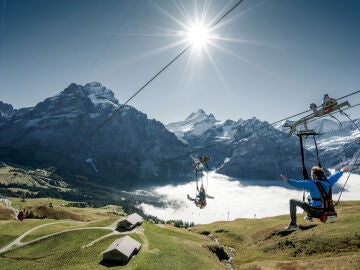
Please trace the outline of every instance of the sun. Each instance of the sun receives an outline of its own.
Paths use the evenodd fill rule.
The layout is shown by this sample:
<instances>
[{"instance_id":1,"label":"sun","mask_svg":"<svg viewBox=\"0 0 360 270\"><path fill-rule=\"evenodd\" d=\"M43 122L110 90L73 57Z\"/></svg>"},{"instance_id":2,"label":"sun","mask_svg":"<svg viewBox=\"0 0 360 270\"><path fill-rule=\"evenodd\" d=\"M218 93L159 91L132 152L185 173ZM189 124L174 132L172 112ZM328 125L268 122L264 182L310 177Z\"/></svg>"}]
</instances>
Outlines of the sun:
<instances>
[{"instance_id":1,"label":"sun","mask_svg":"<svg viewBox=\"0 0 360 270\"><path fill-rule=\"evenodd\" d=\"M198 24L194 24L189 27L188 27L186 36L187 40L190 44L196 48L204 48L209 43L211 39L210 28L203 24L197 23Z\"/></svg>"}]
</instances>

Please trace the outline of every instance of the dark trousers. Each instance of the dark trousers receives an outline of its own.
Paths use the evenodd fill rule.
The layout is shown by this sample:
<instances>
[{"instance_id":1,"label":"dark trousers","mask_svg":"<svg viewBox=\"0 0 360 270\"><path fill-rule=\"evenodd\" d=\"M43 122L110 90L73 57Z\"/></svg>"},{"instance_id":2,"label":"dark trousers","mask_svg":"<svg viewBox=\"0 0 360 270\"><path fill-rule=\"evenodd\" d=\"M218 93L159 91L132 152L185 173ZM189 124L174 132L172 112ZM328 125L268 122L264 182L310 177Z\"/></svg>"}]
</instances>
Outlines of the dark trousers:
<instances>
[{"instance_id":1,"label":"dark trousers","mask_svg":"<svg viewBox=\"0 0 360 270\"><path fill-rule=\"evenodd\" d=\"M316 210L312 208L311 208L310 204L303 201L298 200L294 199L292 199L289 201L290 207L290 212L291 222L292 224L296 224L296 207L300 207L301 208L308 213L309 216L317 218L321 216L322 215L322 211L320 210Z\"/></svg>"}]
</instances>

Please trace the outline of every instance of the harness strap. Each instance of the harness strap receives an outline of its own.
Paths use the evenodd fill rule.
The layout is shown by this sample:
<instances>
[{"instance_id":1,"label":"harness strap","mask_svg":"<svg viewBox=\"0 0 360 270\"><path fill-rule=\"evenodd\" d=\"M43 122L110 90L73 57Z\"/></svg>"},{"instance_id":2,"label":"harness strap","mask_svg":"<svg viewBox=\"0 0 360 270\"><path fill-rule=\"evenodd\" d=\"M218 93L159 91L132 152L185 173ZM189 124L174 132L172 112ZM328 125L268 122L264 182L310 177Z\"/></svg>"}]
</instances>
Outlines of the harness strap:
<instances>
[{"instance_id":1,"label":"harness strap","mask_svg":"<svg viewBox=\"0 0 360 270\"><path fill-rule=\"evenodd\" d=\"M309 176L305 165L305 156L303 143L303 139L301 134L299 134L300 142L301 154L302 164L302 168L303 176L304 180L309 180Z\"/></svg>"},{"instance_id":2,"label":"harness strap","mask_svg":"<svg viewBox=\"0 0 360 270\"><path fill-rule=\"evenodd\" d=\"M305 156L303 143L303 139L302 134L298 134L300 141L301 158L302 162L302 167L303 179L305 180L309 180L309 176L305 165ZM305 189L303 192L303 202L305 202Z\"/></svg>"},{"instance_id":3,"label":"harness strap","mask_svg":"<svg viewBox=\"0 0 360 270\"><path fill-rule=\"evenodd\" d=\"M317 209L321 209L325 212L330 210L331 211L335 211L333 207L332 196L332 189L330 186L329 193L326 192L322 184L317 180L315 181L314 181L317 187L320 192L321 196L322 206L317 207L313 207L311 208ZM329 181L324 179L323 181Z\"/></svg>"},{"instance_id":4,"label":"harness strap","mask_svg":"<svg viewBox=\"0 0 360 270\"><path fill-rule=\"evenodd\" d=\"M314 180L316 181L314 181L319 190L321 194L322 199L331 199L332 197L332 189L330 186L329 193L326 192L323 186L319 181L319 180ZM321 181L325 181L329 183L330 185L330 182L326 179L322 179L324 180L320 180Z\"/></svg>"},{"instance_id":5,"label":"harness strap","mask_svg":"<svg viewBox=\"0 0 360 270\"><path fill-rule=\"evenodd\" d=\"M318 164L318 165L321 169L322 167L319 154L317 143L315 136L314 134L313 137L313 138L316 152Z\"/></svg>"}]
</instances>

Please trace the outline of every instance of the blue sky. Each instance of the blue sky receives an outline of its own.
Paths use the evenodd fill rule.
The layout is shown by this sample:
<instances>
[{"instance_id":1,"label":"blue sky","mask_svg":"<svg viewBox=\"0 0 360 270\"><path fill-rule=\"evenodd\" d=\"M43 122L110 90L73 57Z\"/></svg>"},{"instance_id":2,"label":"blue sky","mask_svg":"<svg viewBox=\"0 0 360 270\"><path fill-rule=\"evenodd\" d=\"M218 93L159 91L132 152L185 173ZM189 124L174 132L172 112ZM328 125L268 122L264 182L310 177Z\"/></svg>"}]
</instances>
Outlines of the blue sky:
<instances>
[{"instance_id":1,"label":"blue sky","mask_svg":"<svg viewBox=\"0 0 360 270\"><path fill-rule=\"evenodd\" d=\"M147 87L129 104L156 119L166 123L182 120L199 107L221 120L255 117L272 122L308 109L311 102L321 103L323 95L327 93L336 98L360 89L360 2L355 0L245 0L211 33L218 37L206 50L188 51ZM194 20L206 6L207 21L223 13L238 1L139 0L0 0L0 100L11 104L16 108L32 106L50 96L57 94L73 82L82 84L96 80L113 90L120 103L126 100L185 47L187 43L177 44L184 38L177 34L185 29L181 23L186 23L186 14ZM348 111L352 117L360 117L358 106ZM349 98L350 104L360 103L360 95Z\"/></svg>"}]
</instances>

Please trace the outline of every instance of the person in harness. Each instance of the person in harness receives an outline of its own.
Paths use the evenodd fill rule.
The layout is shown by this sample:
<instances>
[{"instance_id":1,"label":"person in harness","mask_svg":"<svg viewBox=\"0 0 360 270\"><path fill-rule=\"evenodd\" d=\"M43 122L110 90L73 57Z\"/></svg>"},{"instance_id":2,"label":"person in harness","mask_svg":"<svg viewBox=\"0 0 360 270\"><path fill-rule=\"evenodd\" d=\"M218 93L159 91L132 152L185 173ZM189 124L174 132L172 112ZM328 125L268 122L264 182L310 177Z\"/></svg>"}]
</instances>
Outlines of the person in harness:
<instances>
[{"instance_id":1,"label":"person in harness","mask_svg":"<svg viewBox=\"0 0 360 270\"><path fill-rule=\"evenodd\" d=\"M203 209L206 205L206 193L204 188L202 184L200 188L198 191L198 193L195 198L191 198L188 193L187 197L189 200L194 201L195 205L201 209Z\"/></svg>"},{"instance_id":2,"label":"person in harness","mask_svg":"<svg viewBox=\"0 0 360 270\"><path fill-rule=\"evenodd\" d=\"M311 171L311 180L299 180L289 179L285 176L281 174L280 176L283 181L297 188L304 189L309 191L311 197L308 203L304 201L293 199L289 200L290 208L290 213L291 221L284 231L293 231L299 228L296 221L296 208L297 206L301 208L307 212L308 216L319 218L323 216L327 202L327 201L331 200L331 187L337 182L344 172L348 171L348 168L344 167L339 171L332 175L327 178L325 177L324 170L318 166L314 166ZM326 201L324 196L327 196Z\"/></svg>"},{"instance_id":3,"label":"person in harness","mask_svg":"<svg viewBox=\"0 0 360 270\"><path fill-rule=\"evenodd\" d=\"M207 155L203 155L198 159L194 159L195 163L192 165L192 169L195 171L196 185L196 194L195 198L190 197L189 193L188 195L187 193L187 198L195 203L195 205L201 209L205 208L206 204L207 206L206 198L213 198L213 197L206 194L206 189L204 188L203 171L207 171L209 169L207 165L207 163L210 159ZM199 181L201 181L200 189L199 187Z\"/></svg>"}]
</instances>

